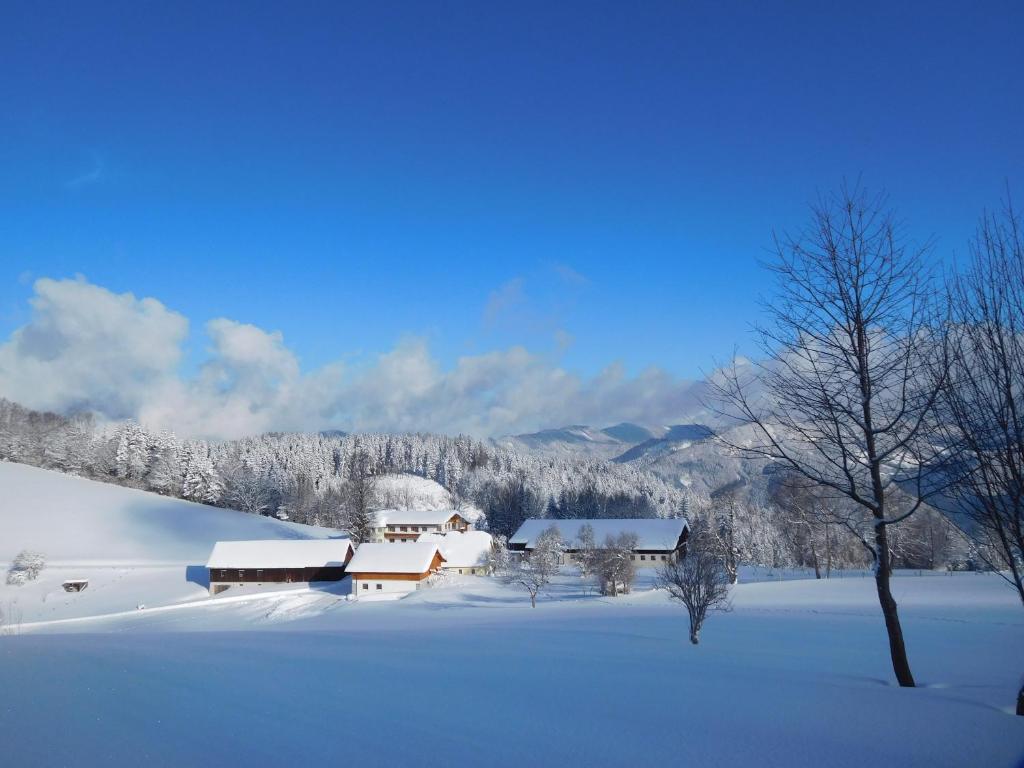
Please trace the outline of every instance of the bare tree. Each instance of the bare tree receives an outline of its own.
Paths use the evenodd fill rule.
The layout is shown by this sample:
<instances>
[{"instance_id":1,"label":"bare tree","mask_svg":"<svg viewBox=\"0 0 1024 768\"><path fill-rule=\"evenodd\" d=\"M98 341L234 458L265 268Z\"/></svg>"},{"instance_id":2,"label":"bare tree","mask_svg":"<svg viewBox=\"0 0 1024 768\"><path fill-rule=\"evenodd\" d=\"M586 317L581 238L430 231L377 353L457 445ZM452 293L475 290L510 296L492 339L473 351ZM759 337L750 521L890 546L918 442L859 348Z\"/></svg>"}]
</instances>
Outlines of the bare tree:
<instances>
[{"instance_id":1,"label":"bare tree","mask_svg":"<svg viewBox=\"0 0 1024 768\"><path fill-rule=\"evenodd\" d=\"M977 554L1014 587L1024 604L1024 236L1019 218L1008 201L1001 213L984 215L971 246L971 260L963 274L950 281L949 296L952 313L949 334L952 348L950 373L944 380L941 421L953 460L947 466L956 479L951 491L959 512L968 519L962 530L976 545ZM1024 715L1024 687L1018 695L1017 715Z\"/></svg>"},{"instance_id":2,"label":"bare tree","mask_svg":"<svg viewBox=\"0 0 1024 768\"><path fill-rule=\"evenodd\" d=\"M833 562L833 525L828 508L815 488L795 478L783 478L774 493L774 502L785 515L787 530L799 564L806 566L808 559L815 572L816 579L822 579L822 568L826 578L830 578Z\"/></svg>"},{"instance_id":3,"label":"bare tree","mask_svg":"<svg viewBox=\"0 0 1024 768\"><path fill-rule=\"evenodd\" d=\"M1008 203L1001 216L985 215L971 247L971 261L964 273L950 282L949 294L951 307L951 370L943 389L943 425L953 450L949 454L963 465L950 467L957 478L951 492L971 524L963 530L980 545L977 551L990 560L987 564L1009 580L1024 604L1024 240L1019 219ZM984 553L995 553L995 561Z\"/></svg>"},{"instance_id":4,"label":"bare tree","mask_svg":"<svg viewBox=\"0 0 1024 768\"><path fill-rule=\"evenodd\" d=\"M657 586L666 590L671 598L681 603L686 607L689 617L689 639L692 644L698 644L701 630L709 612L728 610L728 596L729 578L720 554L709 539L706 529L702 531L696 528L690 538L686 557L672 559L660 567L656 582Z\"/></svg>"},{"instance_id":5,"label":"bare tree","mask_svg":"<svg viewBox=\"0 0 1024 768\"><path fill-rule=\"evenodd\" d=\"M559 572L564 546L559 530L553 525L539 535L531 552L506 572L505 579L523 588L529 593L532 607L536 607L536 600L539 593L545 589L553 577Z\"/></svg>"},{"instance_id":6,"label":"bare tree","mask_svg":"<svg viewBox=\"0 0 1024 768\"><path fill-rule=\"evenodd\" d=\"M860 512L845 521L874 560L875 584L886 625L893 668L900 686L914 686L895 600L890 589L891 567L888 529L913 514L926 496L934 491L934 445L927 439L942 379L932 380L929 371L942 369L943 345L935 340L930 312L931 278L924 261L927 250L906 246L883 197L868 197L860 188L846 189L813 205L811 225L801 234L776 238L776 257L769 267L777 278L776 296L765 305L770 321L759 333L766 361L742 366L737 360L713 384L726 413L752 428L752 442L730 446L746 455L775 461L815 486L822 486L850 500ZM889 513L889 489L899 482L913 487L916 503L897 514Z\"/></svg>"},{"instance_id":7,"label":"bare tree","mask_svg":"<svg viewBox=\"0 0 1024 768\"><path fill-rule=\"evenodd\" d=\"M608 535L602 546L593 550L594 554L592 571L597 577L602 595L613 596L620 594L629 594L636 575L635 563L632 558L637 545L637 538L635 534L622 533L617 536Z\"/></svg>"},{"instance_id":8,"label":"bare tree","mask_svg":"<svg viewBox=\"0 0 1024 768\"><path fill-rule=\"evenodd\" d=\"M595 541L595 536L593 528L588 522L580 526L577 535L577 544L574 559L580 570L582 579L590 579L596 571L600 554Z\"/></svg>"},{"instance_id":9,"label":"bare tree","mask_svg":"<svg viewBox=\"0 0 1024 768\"><path fill-rule=\"evenodd\" d=\"M488 571L493 575L504 576L510 568L512 563L512 558L508 549L506 537L499 534L491 537L491 546L487 558Z\"/></svg>"}]
</instances>

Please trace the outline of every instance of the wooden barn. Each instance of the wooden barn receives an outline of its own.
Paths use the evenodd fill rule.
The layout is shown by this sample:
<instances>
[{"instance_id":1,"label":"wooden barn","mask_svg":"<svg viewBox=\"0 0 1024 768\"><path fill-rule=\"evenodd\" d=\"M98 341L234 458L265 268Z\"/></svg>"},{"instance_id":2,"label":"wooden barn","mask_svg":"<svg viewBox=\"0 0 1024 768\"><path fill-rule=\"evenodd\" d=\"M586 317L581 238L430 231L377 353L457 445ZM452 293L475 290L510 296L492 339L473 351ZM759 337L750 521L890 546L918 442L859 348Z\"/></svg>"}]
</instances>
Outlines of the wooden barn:
<instances>
[{"instance_id":1,"label":"wooden barn","mask_svg":"<svg viewBox=\"0 0 1024 768\"><path fill-rule=\"evenodd\" d=\"M370 597L399 597L419 589L423 581L443 567L445 560L436 542L412 542L402 546L394 546L389 543L365 543L360 545L348 569L352 577L353 595L358 599Z\"/></svg>"},{"instance_id":2,"label":"wooden barn","mask_svg":"<svg viewBox=\"0 0 1024 768\"><path fill-rule=\"evenodd\" d=\"M355 551L348 538L332 539L223 541L216 543L207 562L210 595L215 595L233 586L254 586L277 583L297 583L323 581L338 581L346 576L346 568Z\"/></svg>"}]
</instances>

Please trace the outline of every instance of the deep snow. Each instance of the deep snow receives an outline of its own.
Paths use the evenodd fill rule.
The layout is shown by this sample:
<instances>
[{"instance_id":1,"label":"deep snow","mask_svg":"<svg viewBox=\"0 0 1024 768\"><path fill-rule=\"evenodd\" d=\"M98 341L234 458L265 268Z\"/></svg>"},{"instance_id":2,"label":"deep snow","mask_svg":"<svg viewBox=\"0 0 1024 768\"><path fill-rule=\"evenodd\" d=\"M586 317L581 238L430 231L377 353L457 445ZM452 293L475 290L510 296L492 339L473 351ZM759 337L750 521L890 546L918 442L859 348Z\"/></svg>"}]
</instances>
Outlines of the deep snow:
<instances>
[{"instance_id":1,"label":"deep snow","mask_svg":"<svg viewBox=\"0 0 1024 768\"><path fill-rule=\"evenodd\" d=\"M902 574L893 581L919 689L901 689L892 684L884 631L870 577L750 581L733 589L733 612L711 616L699 647L686 643L685 613L645 582L630 596L612 599L585 593L578 579L567 572L533 610L525 594L490 578L460 577L392 603L354 603L344 599L347 583L265 595L242 594L100 618L23 627L21 634L0 639L0 738L4 763L27 765L266 765L351 762L363 766L425 765L568 766L670 765L715 766L1016 766L1024 759L1024 719L1010 715L1024 660L1024 614L1011 591L991 574ZM143 597L174 572L170 572L149 582L130 580ZM37 483L57 483L53 475L34 470ZM75 501L68 501L66 526L74 527ZM112 592L123 591L127 581L108 585Z\"/></svg>"}]
</instances>

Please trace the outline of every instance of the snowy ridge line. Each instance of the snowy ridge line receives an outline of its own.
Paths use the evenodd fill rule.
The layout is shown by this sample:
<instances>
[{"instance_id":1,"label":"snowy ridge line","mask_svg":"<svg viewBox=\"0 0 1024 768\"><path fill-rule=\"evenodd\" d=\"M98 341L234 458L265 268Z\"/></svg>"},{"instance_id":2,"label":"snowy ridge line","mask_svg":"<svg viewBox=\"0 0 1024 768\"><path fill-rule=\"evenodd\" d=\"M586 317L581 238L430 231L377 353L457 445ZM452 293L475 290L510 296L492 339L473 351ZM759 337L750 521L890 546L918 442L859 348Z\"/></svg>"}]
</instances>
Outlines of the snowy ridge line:
<instances>
[{"instance_id":1,"label":"snowy ridge line","mask_svg":"<svg viewBox=\"0 0 1024 768\"><path fill-rule=\"evenodd\" d=\"M231 603L235 604L267 599L280 599L300 595L319 593L336 597L338 602L346 602L336 594L309 587L289 590L282 590L224 597L210 598L148 608L122 611L80 617L25 623L18 625L19 630L23 630L114 618L166 612L196 607L207 607Z\"/></svg>"}]
</instances>

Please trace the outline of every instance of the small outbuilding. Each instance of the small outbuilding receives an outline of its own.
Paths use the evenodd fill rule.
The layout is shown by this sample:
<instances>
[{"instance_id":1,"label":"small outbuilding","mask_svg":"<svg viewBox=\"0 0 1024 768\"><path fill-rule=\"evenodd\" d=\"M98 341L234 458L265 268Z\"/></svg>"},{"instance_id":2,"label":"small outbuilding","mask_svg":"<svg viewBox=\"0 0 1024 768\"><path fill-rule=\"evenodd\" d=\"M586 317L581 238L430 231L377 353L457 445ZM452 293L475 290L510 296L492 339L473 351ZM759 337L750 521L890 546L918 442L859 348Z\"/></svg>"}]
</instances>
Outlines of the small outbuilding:
<instances>
[{"instance_id":1,"label":"small outbuilding","mask_svg":"<svg viewBox=\"0 0 1024 768\"><path fill-rule=\"evenodd\" d=\"M360 545L348 567L352 580L353 596L358 599L381 596L398 597L417 590L427 578L443 567L445 560L436 542L412 542L399 547L388 543L365 543Z\"/></svg>"},{"instance_id":2,"label":"small outbuilding","mask_svg":"<svg viewBox=\"0 0 1024 768\"><path fill-rule=\"evenodd\" d=\"M338 581L345 577L347 566L354 553L353 545L348 538L332 539L228 541L216 542L207 563L210 595L215 595L233 586L260 585L271 583L297 583L323 581Z\"/></svg>"}]
</instances>

